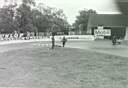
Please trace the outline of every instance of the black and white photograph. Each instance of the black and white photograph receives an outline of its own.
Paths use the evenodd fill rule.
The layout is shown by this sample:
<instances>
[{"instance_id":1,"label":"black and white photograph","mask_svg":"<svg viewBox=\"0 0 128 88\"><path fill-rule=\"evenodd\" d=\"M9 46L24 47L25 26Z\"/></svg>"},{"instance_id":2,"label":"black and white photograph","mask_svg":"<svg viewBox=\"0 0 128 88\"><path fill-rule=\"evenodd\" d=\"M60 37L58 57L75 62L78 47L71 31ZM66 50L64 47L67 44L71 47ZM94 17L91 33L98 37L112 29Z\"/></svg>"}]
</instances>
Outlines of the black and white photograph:
<instances>
[{"instance_id":1,"label":"black and white photograph","mask_svg":"<svg viewBox=\"0 0 128 88\"><path fill-rule=\"evenodd\" d=\"M128 0L0 0L0 88L128 88Z\"/></svg>"}]
</instances>

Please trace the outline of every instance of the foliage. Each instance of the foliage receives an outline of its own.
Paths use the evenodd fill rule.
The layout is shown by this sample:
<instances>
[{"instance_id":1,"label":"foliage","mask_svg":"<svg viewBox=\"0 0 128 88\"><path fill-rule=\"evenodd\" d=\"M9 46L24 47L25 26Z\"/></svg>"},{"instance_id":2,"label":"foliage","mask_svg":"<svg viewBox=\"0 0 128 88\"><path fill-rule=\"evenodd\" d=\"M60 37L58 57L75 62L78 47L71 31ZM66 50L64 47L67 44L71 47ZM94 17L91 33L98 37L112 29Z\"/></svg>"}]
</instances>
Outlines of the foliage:
<instances>
[{"instance_id":1,"label":"foliage","mask_svg":"<svg viewBox=\"0 0 128 88\"><path fill-rule=\"evenodd\" d=\"M14 32L12 31L16 30L17 27L15 19L15 12L14 7L15 9L16 5L8 5L10 6L6 6L0 9L0 32L6 33L10 32Z\"/></svg>"},{"instance_id":2,"label":"foliage","mask_svg":"<svg viewBox=\"0 0 128 88\"><path fill-rule=\"evenodd\" d=\"M74 24L73 25L74 29L77 31L83 31L83 33L86 33L87 32L87 28L89 16L91 14L96 14L96 11L91 9L89 10L85 9L80 11L78 17L77 15L76 20Z\"/></svg>"},{"instance_id":3,"label":"foliage","mask_svg":"<svg viewBox=\"0 0 128 88\"><path fill-rule=\"evenodd\" d=\"M16 18L18 25L18 26L20 30L20 31L25 32L29 31L33 31L32 27L33 29L32 18L31 10L30 6L27 6L27 5L23 3L24 4L20 4L22 5L18 8L17 9L17 13Z\"/></svg>"},{"instance_id":4,"label":"foliage","mask_svg":"<svg viewBox=\"0 0 128 88\"><path fill-rule=\"evenodd\" d=\"M33 0L22 0L23 5L24 4L31 5L35 5L35 1Z\"/></svg>"},{"instance_id":5,"label":"foliage","mask_svg":"<svg viewBox=\"0 0 128 88\"><path fill-rule=\"evenodd\" d=\"M39 7L40 11L40 13L41 11L44 18L43 20L45 20L45 24L47 24L47 31L55 32L60 31L64 32L64 31L69 24L68 25L67 19L63 11L64 10L49 7L47 6L42 5L42 6Z\"/></svg>"},{"instance_id":6,"label":"foliage","mask_svg":"<svg viewBox=\"0 0 128 88\"><path fill-rule=\"evenodd\" d=\"M42 4L36 6L36 2L35 4L34 0L22 0L22 4L18 5L13 5L11 4L7 6L0 8L0 26L1 32L8 33L16 31L14 30L21 32L28 32L26 31L33 32L52 32L65 31L67 29L68 25L68 23L65 15L63 11L64 10L49 7Z\"/></svg>"}]
</instances>

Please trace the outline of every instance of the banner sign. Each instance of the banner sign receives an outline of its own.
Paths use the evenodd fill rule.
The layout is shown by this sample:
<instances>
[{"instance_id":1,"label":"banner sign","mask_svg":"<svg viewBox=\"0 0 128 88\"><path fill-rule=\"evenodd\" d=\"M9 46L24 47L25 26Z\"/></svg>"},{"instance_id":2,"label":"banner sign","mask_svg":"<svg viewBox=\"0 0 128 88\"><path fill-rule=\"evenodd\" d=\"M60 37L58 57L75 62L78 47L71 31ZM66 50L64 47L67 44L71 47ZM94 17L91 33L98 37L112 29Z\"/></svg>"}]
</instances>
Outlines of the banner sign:
<instances>
[{"instance_id":1,"label":"banner sign","mask_svg":"<svg viewBox=\"0 0 128 88\"><path fill-rule=\"evenodd\" d=\"M91 41L95 40L95 37L92 35L65 35L65 38L69 41ZM60 41L63 39L63 35L59 36L55 36L55 40Z\"/></svg>"},{"instance_id":2,"label":"banner sign","mask_svg":"<svg viewBox=\"0 0 128 88\"><path fill-rule=\"evenodd\" d=\"M111 30L109 29L102 29L104 30L95 29L94 31L94 35L97 36L111 36Z\"/></svg>"}]
</instances>

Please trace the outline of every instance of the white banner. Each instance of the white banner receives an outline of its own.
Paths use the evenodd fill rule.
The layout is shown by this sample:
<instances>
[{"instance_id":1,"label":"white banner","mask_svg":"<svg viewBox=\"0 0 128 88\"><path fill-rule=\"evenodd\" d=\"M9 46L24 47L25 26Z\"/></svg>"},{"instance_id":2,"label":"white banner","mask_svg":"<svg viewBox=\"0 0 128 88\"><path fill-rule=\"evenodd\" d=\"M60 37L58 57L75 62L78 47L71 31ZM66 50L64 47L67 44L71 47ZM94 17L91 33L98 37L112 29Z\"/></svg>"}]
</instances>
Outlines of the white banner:
<instances>
[{"instance_id":1,"label":"white banner","mask_svg":"<svg viewBox=\"0 0 128 88\"><path fill-rule=\"evenodd\" d=\"M111 36L111 30L109 29L105 29L101 30L95 29L94 31L94 35L97 36Z\"/></svg>"},{"instance_id":2,"label":"white banner","mask_svg":"<svg viewBox=\"0 0 128 88\"><path fill-rule=\"evenodd\" d=\"M91 41L95 40L95 37L92 35L65 35L65 38L69 41ZM55 40L60 41L62 40L64 36L62 35L58 36L55 36Z\"/></svg>"}]
</instances>

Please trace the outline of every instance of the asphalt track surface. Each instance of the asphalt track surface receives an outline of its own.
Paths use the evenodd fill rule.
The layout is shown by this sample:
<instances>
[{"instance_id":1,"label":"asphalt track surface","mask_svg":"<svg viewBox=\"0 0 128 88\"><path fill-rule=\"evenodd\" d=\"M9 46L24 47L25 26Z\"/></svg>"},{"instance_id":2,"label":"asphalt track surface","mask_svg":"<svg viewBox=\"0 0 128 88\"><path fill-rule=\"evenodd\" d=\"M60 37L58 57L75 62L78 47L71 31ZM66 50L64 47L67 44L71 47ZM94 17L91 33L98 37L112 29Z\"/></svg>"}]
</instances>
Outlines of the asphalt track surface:
<instances>
[{"instance_id":1,"label":"asphalt track surface","mask_svg":"<svg viewBox=\"0 0 128 88\"><path fill-rule=\"evenodd\" d=\"M67 43L67 47L73 48L84 49L91 51L95 51L96 52L109 54L118 56L127 57L128 57L128 45L127 45L123 43L120 45L118 44L113 46L111 41L109 40L97 40L99 41L94 41L86 42L88 41L82 42L71 42Z\"/></svg>"}]
</instances>

